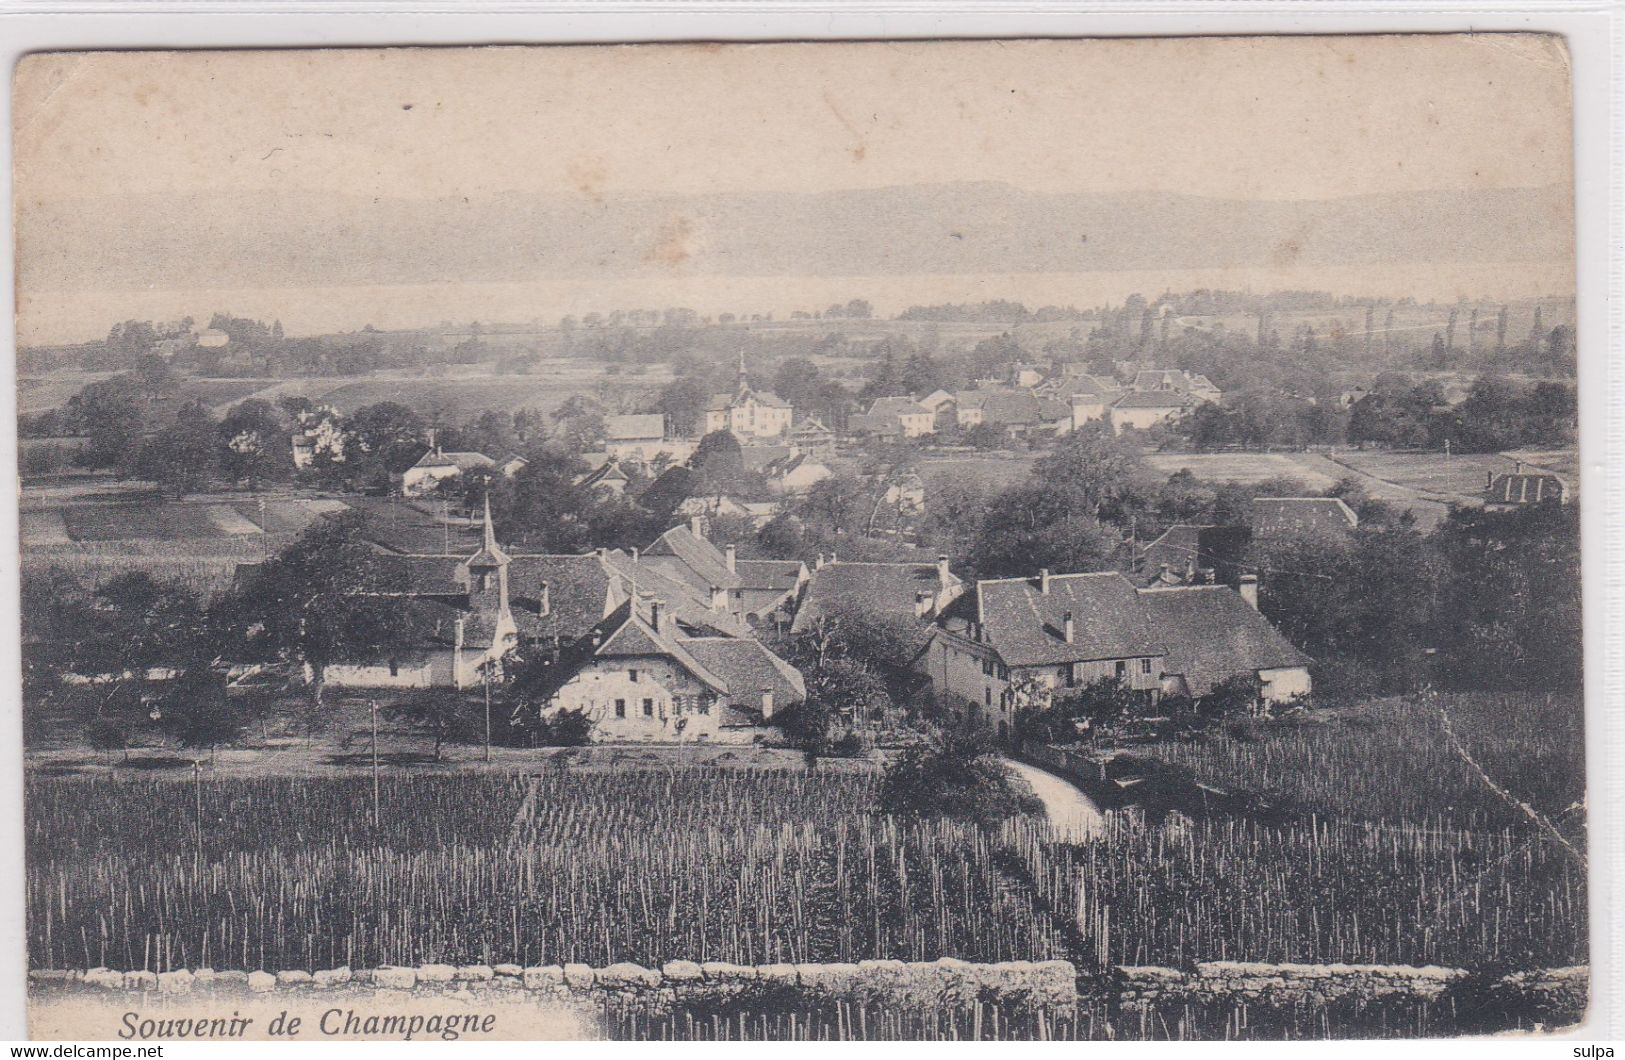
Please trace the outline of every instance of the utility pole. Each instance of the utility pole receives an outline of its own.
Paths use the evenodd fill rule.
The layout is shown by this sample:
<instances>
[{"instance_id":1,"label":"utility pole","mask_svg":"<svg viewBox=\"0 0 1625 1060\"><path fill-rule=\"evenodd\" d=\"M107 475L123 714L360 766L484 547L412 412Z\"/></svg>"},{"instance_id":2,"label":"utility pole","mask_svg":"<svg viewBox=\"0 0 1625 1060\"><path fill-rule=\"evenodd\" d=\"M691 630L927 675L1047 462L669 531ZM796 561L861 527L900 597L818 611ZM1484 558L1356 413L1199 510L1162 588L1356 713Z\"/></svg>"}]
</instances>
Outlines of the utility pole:
<instances>
[{"instance_id":1,"label":"utility pole","mask_svg":"<svg viewBox=\"0 0 1625 1060\"><path fill-rule=\"evenodd\" d=\"M372 811L373 827L376 834L380 827L380 781L378 747L378 706L375 699L369 701L371 716L371 766L373 786L373 800Z\"/></svg>"},{"instance_id":2,"label":"utility pole","mask_svg":"<svg viewBox=\"0 0 1625 1060\"><path fill-rule=\"evenodd\" d=\"M484 761L490 762L491 758L491 663L489 659L483 668L484 676Z\"/></svg>"},{"instance_id":3,"label":"utility pole","mask_svg":"<svg viewBox=\"0 0 1625 1060\"><path fill-rule=\"evenodd\" d=\"M450 555L449 542L450 537L449 528L449 501L442 497L443 554L444 555Z\"/></svg>"}]
</instances>

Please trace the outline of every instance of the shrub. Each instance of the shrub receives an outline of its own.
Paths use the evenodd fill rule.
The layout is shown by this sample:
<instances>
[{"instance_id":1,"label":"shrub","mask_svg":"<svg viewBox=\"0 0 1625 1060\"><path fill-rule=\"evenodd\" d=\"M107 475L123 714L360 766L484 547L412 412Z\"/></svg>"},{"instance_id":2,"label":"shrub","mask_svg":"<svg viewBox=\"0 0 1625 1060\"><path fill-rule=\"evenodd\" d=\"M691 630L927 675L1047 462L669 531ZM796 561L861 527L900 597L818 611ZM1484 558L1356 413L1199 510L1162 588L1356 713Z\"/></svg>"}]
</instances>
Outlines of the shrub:
<instances>
[{"instance_id":1,"label":"shrub","mask_svg":"<svg viewBox=\"0 0 1625 1060\"><path fill-rule=\"evenodd\" d=\"M989 753L982 733L967 728L948 731L938 746L907 749L887 767L881 786L881 805L885 811L901 816L938 816L990 825L1026 813L1038 812L1041 807L1034 798L1018 790L999 761Z\"/></svg>"},{"instance_id":2,"label":"shrub","mask_svg":"<svg viewBox=\"0 0 1625 1060\"><path fill-rule=\"evenodd\" d=\"M537 728L537 741L546 746L568 747L584 746L590 743L593 721L583 710L561 709L552 715L541 720Z\"/></svg>"}]
</instances>

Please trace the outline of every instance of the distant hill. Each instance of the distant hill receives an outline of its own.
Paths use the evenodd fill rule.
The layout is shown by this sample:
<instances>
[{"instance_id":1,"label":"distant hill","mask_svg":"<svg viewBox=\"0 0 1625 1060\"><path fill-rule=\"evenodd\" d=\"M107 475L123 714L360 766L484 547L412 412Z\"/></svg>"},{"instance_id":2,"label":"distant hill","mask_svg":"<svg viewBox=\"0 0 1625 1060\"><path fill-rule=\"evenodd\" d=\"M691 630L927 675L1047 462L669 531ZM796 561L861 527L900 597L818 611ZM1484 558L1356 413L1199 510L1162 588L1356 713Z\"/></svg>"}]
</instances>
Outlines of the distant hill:
<instances>
[{"instance_id":1,"label":"distant hill","mask_svg":"<svg viewBox=\"0 0 1625 1060\"><path fill-rule=\"evenodd\" d=\"M1000 183L958 183L805 194L775 192L565 199L517 193L481 199L379 200L299 193L136 196L63 202L23 209L18 216L19 280L23 291L165 287L215 288L510 281L548 277L605 278L681 271L689 275L814 276L1123 271L1141 269L1565 262L1573 258L1569 191L1562 187L1392 194L1324 201L1235 201L1151 192L1107 195L1034 193Z\"/></svg>"}]
</instances>

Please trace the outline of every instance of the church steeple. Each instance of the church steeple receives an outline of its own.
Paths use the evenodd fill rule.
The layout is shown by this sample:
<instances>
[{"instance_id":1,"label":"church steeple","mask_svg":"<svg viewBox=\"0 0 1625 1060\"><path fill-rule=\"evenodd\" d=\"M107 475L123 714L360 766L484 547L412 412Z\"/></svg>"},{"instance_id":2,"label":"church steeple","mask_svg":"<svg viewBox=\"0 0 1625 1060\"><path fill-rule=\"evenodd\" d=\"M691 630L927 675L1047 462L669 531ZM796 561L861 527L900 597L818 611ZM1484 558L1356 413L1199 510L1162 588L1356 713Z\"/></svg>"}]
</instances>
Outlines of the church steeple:
<instances>
[{"instance_id":1,"label":"church steeple","mask_svg":"<svg viewBox=\"0 0 1625 1060\"><path fill-rule=\"evenodd\" d=\"M737 378L736 395L742 396L750 391L748 376L743 347L738 354L739 361Z\"/></svg>"},{"instance_id":2,"label":"church steeple","mask_svg":"<svg viewBox=\"0 0 1625 1060\"><path fill-rule=\"evenodd\" d=\"M469 574L470 597L488 596L494 589L496 596L495 603L499 611L506 611L508 607L507 569L509 558L496 541L487 491L484 502L483 545L466 563Z\"/></svg>"}]
</instances>

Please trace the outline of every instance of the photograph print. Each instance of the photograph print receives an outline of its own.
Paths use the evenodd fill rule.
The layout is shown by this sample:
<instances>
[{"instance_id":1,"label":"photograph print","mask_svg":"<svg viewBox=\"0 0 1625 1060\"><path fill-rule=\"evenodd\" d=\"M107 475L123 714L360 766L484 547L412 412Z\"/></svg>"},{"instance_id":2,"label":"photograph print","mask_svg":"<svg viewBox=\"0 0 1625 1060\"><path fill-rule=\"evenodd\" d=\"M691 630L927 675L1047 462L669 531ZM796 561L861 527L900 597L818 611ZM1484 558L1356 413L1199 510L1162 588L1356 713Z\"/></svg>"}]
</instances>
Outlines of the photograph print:
<instances>
[{"instance_id":1,"label":"photograph print","mask_svg":"<svg viewBox=\"0 0 1625 1060\"><path fill-rule=\"evenodd\" d=\"M1571 70L1563 38L1536 33L839 43L34 53L14 70L16 292L26 955L31 1036L76 1041L867 1040L1306 1040L1560 1033L1583 1022L1590 1001Z\"/></svg>"}]
</instances>

